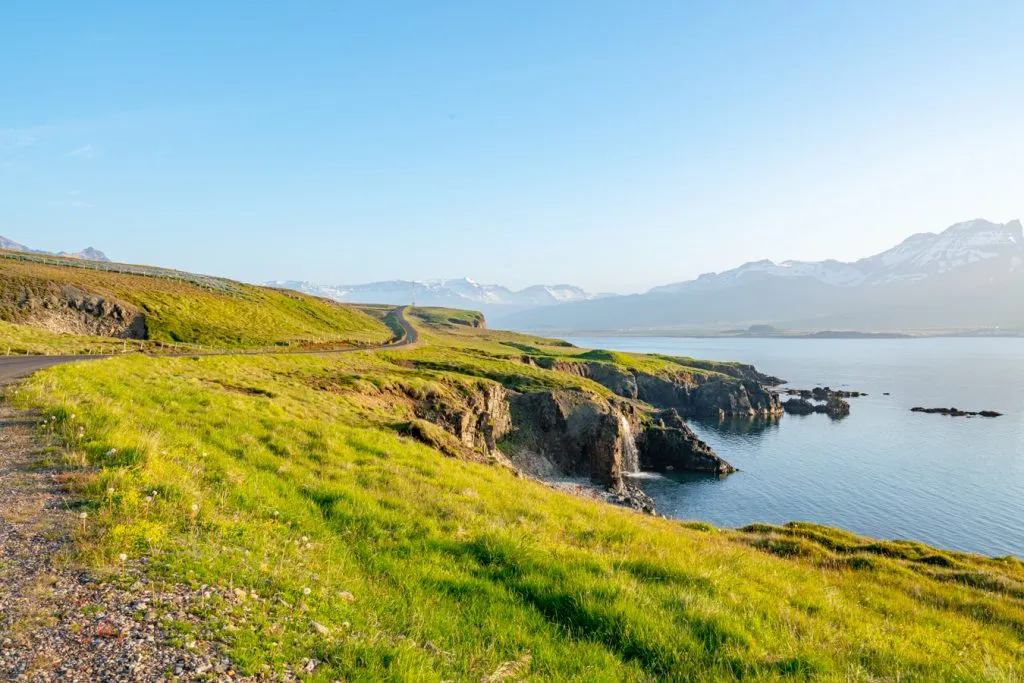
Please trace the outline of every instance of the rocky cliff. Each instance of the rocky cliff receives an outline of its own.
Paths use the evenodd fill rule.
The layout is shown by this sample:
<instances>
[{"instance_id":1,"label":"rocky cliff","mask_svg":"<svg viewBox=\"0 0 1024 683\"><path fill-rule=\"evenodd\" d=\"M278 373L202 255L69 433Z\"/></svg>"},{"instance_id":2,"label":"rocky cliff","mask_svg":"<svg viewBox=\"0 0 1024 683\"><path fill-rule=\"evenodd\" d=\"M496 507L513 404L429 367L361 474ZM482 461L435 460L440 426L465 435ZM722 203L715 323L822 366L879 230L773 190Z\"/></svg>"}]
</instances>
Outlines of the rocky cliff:
<instances>
[{"instance_id":1,"label":"rocky cliff","mask_svg":"<svg viewBox=\"0 0 1024 683\"><path fill-rule=\"evenodd\" d=\"M663 471L695 471L724 474L736 471L693 433L675 410L657 411L639 402L605 398L583 390L569 389L519 393L492 381L482 380L477 383L425 391L408 387L404 394L416 418L406 427L411 435L451 455L468 459L498 458L528 475L549 480L570 477L585 478L618 492L628 492L625 475L642 470Z\"/></svg>"}]
</instances>

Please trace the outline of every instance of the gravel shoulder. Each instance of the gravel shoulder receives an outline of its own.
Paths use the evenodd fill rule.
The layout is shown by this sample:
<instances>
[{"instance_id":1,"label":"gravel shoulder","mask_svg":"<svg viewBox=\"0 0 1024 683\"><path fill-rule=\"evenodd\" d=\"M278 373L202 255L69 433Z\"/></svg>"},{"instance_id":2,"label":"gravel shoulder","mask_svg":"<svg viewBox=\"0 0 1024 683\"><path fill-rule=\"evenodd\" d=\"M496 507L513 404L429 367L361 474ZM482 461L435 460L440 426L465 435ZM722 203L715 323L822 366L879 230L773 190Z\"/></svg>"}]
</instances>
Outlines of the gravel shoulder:
<instances>
[{"instance_id":1,"label":"gravel shoulder","mask_svg":"<svg viewBox=\"0 0 1024 683\"><path fill-rule=\"evenodd\" d=\"M39 417L13 410L9 405L0 404L0 679L19 681L70 681L240 680L213 644L193 642L180 634L180 624L200 621L194 616L210 593L180 585L153 585L144 578L144 565L126 566L119 576L101 578L71 562L71 535L78 524L87 524L74 509L60 470L43 465L32 427Z\"/></svg>"}]
</instances>

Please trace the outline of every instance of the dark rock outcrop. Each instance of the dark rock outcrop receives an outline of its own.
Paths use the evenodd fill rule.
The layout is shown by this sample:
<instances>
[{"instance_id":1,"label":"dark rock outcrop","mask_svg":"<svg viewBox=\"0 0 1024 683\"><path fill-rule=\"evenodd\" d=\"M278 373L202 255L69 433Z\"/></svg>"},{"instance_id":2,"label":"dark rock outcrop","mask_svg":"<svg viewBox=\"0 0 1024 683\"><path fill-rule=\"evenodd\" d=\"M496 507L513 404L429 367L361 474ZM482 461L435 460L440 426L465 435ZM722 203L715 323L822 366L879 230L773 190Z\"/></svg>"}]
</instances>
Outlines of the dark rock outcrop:
<instances>
[{"instance_id":1,"label":"dark rock outcrop","mask_svg":"<svg viewBox=\"0 0 1024 683\"><path fill-rule=\"evenodd\" d=\"M716 455L714 450L694 433L675 410L669 409L654 416L650 423L646 425L637 442L640 458L640 466L642 470L661 472L676 470L728 474L736 471L734 467Z\"/></svg>"},{"instance_id":2,"label":"dark rock outcrop","mask_svg":"<svg viewBox=\"0 0 1024 683\"><path fill-rule=\"evenodd\" d=\"M800 397L787 400L782 405L786 413L800 415L806 415L814 413L826 414L836 419L850 415L850 405L843 396L857 396L866 395L859 392L852 392L834 391L828 388L818 387L812 390L793 389L785 390L788 395Z\"/></svg>"},{"instance_id":3,"label":"dark rock outcrop","mask_svg":"<svg viewBox=\"0 0 1024 683\"><path fill-rule=\"evenodd\" d=\"M840 398L857 398L863 396L868 396L868 394L863 392L848 390L836 390L829 387L816 387L812 389L787 388L782 392L792 396L798 396L805 399L812 399L822 401L826 401L832 396L836 396Z\"/></svg>"},{"instance_id":4,"label":"dark rock outcrop","mask_svg":"<svg viewBox=\"0 0 1024 683\"><path fill-rule=\"evenodd\" d=\"M850 415L850 404L845 400L837 395L831 395L823 406L818 406L823 408L822 412L833 418L840 418Z\"/></svg>"},{"instance_id":5,"label":"dark rock outcrop","mask_svg":"<svg viewBox=\"0 0 1024 683\"><path fill-rule=\"evenodd\" d=\"M782 403L782 405L786 413L800 415L808 415L816 412L816 406L810 401L805 398L792 398Z\"/></svg>"},{"instance_id":6,"label":"dark rock outcrop","mask_svg":"<svg viewBox=\"0 0 1024 683\"><path fill-rule=\"evenodd\" d=\"M948 408L931 408L915 407L910 410L913 412L932 414L939 414L956 417L969 417L978 416L991 418L1002 416L1000 412L988 410L978 411L966 411L958 409L954 407Z\"/></svg>"},{"instance_id":7,"label":"dark rock outcrop","mask_svg":"<svg viewBox=\"0 0 1024 683\"><path fill-rule=\"evenodd\" d=\"M0 317L13 323L33 325L55 332L133 339L145 339L148 335L146 318L135 306L112 297L89 293L72 285L59 286L55 283L12 279L0 300Z\"/></svg>"}]
</instances>

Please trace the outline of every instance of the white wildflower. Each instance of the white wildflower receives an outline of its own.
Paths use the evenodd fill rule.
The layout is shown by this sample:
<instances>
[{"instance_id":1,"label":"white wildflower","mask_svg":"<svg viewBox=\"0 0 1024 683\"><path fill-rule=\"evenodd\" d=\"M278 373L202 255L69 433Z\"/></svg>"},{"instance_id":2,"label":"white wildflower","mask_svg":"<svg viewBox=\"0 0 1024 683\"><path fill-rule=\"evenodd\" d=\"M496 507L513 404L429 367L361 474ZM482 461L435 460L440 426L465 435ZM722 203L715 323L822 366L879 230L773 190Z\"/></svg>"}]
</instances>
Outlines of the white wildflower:
<instances>
[{"instance_id":1,"label":"white wildflower","mask_svg":"<svg viewBox=\"0 0 1024 683\"><path fill-rule=\"evenodd\" d=\"M119 560L123 563L127 561L128 557L126 553L121 553L119 556Z\"/></svg>"},{"instance_id":2,"label":"white wildflower","mask_svg":"<svg viewBox=\"0 0 1024 683\"><path fill-rule=\"evenodd\" d=\"M310 595L312 591L311 590L309 587L305 587L303 590L303 594L308 596L309 595Z\"/></svg>"}]
</instances>

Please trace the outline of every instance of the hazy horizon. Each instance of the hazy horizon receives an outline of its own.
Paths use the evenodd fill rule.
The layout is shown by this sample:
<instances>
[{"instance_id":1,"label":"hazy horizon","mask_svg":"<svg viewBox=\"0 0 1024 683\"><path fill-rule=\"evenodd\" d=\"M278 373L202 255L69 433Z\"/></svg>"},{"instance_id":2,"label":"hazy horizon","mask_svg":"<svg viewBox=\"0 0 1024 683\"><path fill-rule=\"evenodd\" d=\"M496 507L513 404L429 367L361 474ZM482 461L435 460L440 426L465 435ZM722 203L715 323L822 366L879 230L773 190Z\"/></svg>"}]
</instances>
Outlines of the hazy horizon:
<instances>
[{"instance_id":1,"label":"hazy horizon","mask_svg":"<svg viewBox=\"0 0 1024 683\"><path fill-rule=\"evenodd\" d=\"M759 260L855 260L889 248L916 232L938 232L955 223L980 217L1000 224L1023 216L1024 142L1018 117L1024 100L1024 49L1017 35L1024 7L1010 3L777 2L753 5L581 2L365 7L322 2L257 8L238 2L151 7L122 2L63 7L58 20L37 4L0 8L0 34L12 69L0 101L0 234L34 248L58 251L97 247L117 260L161 265L255 282L296 278L332 284L464 277L517 289L534 284L573 284L594 292L630 293Z\"/></svg>"}]
</instances>

